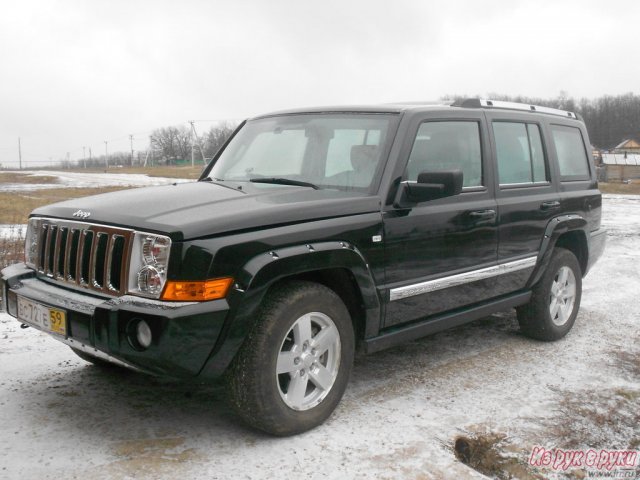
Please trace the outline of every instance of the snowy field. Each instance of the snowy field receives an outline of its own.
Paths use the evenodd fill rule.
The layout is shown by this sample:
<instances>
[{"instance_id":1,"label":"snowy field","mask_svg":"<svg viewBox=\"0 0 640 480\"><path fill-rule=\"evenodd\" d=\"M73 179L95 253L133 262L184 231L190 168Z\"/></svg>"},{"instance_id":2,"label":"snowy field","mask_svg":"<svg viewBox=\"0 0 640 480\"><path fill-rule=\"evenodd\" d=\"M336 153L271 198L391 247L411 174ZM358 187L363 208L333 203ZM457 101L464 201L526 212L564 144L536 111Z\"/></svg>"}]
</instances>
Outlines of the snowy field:
<instances>
[{"instance_id":1,"label":"snowy field","mask_svg":"<svg viewBox=\"0 0 640 480\"><path fill-rule=\"evenodd\" d=\"M514 311L489 317L475 323L357 360L348 392L332 417L323 426L295 438L272 438L245 428L224 404L221 387L174 383L124 371L103 371L80 360L65 346L33 329L22 330L14 319L0 313L0 479L230 479L319 478L460 479L485 477L457 461L450 446L459 434L487 431L504 433L516 453L525 454L536 444L552 447L589 442L595 448L627 448L639 434L637 423L627 423L638 411L640 340L640 197L613 195L605 197L603 222L610 232L605 254L585 280L582 307L572 333L557 343L539 343L519 335ZM599 412L592 422L589 412Z\"/></svg>"},{"instance_id":2,"label":"snowy field","mask_svg":"<svg viewBox=\"0 0 640 480\"><path fill-rule=\"evenodd\" d=\"M127 187L165 185L173 183L180 183L194 180L159 177L153 177L143 174L96 173L69 172L41 170L43 171L7 171L7 173L12 173L27 174L34 177L57 177L57 183L5 183L0 185L0 191L9 192L21 192L45 189L58 188L93 188L114 186L117 187Z\"/></svg>"}]
</instances>

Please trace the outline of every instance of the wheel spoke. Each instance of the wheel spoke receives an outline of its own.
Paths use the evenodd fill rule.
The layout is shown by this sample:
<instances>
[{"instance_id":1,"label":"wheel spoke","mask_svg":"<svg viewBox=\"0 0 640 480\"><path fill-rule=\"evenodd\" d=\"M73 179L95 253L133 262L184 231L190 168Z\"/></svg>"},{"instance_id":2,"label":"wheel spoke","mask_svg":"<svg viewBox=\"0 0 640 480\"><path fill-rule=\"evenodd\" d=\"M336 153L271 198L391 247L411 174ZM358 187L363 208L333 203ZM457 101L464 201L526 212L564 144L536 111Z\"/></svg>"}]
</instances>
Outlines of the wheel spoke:
<instances>
[{"instance_id":1,"label":"wheel spoke","mask_svg":"<svg viewBox=\"0 0 640 480\"><path fill-rule=\"evenodd\" d=\"M286 395L287 399L292 406L296 407L300 407L303 403L307 387L308 380L309 376L300 376L299 374L295 374L291 379Z\"/></svg>"},{"instance_id":2,"label":"wheel spoke","mask_svg":"<svg viewBox=\"0 0 640 480\"><path fill-rule=\"evenodd\" d=\"M552 284L550 291L553 296L553 297L557 297L558 294L560 290L560 286L558 282L554 281Z\"/></svg>"},{"instance_id":3,"label":"wheel spoke","mask_svg":"<svg viewBox=\"0 0 640 480\"><path fill-rule=\"evenodd\" d=\"M564 287L567 283L568 276L569 274L569 269L566 267L564 267L560 269L558 276L558 282L561 287Z\"/></svg>"},{"instance_id":4,"label":"wheel spoke","mask_svg":"<svg viewBox=\"0 0 640 480\"><path fill-rule=\"evenodd\" d=\"M295 324L293 328L294 340L295 344L301 346L306 342L310 341L312 336L311 321L311 317L307 314L300 318Z\"/></svg>"},{"instance_id":5,"label":"wheel spoke","mask_svg":"<svg viewBox=\"0 0 640 480\"><path fill-rule=\"evenodd\" d=\"M298 369L297 365L294 363L294 359L298 356L298 352L289 351L285 351L279 353L277 361L277 374L288 373L292 372Z\"/></svg>"},{"instance_id":6,"label":"wheel spoke","mask_svg":"<svg viewBox=\"0 0 640 480\"><path fill-rule=\"evenodd\" d=\"M555 319L557 314L560 307L560 303L556 297L553 297L550 304L550 315L552 319Z\"/></svg>"},{"instance_id":7,"label":"wheel spoke","mask_svg":"<svg viewBox=\"0 0 640 480\"><path fill-rule=\"evenodd\" d=\"M569 283L564 292L564 297L568 299L571 299L575 297L576 291L576 287L575 283Z\"/></svg>"},{"instance_id":8,"label":"wheel spoke","mask_svg":"<svg viewBox=\"0 0 640 480\"><path fill-rule=\"evenodd\" d=\"M333 378L330 371L321 365L314 369L310 370L309 375L310 373L311 380L317 387L323 390L327 390L331 387L333 382Z\"/></svg>"},{"instance_id":9,"label":"wheel spoke","mask_svg":"<svg viewBox=\"0 0 640 480\"><path fill-rule=\"evenodd\" d=\"M332 326L329 326L322 329L313 339L312 346L318 350L318 355L321 355L329 349L335 343L338 338L338 332L336 327Z\"/></svg>"}]
</instances>

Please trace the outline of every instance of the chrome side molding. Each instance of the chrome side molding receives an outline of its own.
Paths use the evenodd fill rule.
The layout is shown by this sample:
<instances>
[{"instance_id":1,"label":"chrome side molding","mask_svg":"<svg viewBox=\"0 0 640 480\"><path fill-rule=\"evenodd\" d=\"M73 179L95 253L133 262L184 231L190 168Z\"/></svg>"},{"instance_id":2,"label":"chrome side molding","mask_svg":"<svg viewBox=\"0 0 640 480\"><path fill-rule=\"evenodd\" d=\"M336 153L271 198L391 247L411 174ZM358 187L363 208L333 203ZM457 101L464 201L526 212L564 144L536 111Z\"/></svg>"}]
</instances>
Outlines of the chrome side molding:
<instances>
[{"instance_id":1,"label":"chrome side molding","mask_svg":"<svg viewBox=\"0 0 640 480\"><path fill-rule=\"evenodd\" d=\"M537 255L522 259L450 276L396 288L390 289L390 301L398 300L418 295L461 285L521 270L534 267L537 261Z\"/></svg>"}]
</instances>

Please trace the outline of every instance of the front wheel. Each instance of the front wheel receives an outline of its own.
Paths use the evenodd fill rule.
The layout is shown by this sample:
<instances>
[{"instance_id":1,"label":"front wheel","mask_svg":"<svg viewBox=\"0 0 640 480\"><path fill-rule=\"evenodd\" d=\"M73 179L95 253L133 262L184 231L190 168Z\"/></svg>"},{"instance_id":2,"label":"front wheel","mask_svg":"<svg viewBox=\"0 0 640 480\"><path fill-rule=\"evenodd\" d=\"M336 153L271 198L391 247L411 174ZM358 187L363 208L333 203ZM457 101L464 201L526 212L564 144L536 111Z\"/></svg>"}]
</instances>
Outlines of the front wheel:
<instances>
[{"instance_id":1,"label":"front wheel","mask_svg":"<svg viewBox=\"0 0 640 480\"><path fill-rule=\"evenodd\" d=\"M528 304L517 308L517 315L520 327L524 334L532 338L545 341L557 340L563 337L571 330L578 312L581 299L582 279L580 266L574 254L567 249L556 248L545 272L540 280L533 289L532 298Z\"/></svg>"},{"instance_id":2,"label":"front wheel","mask_svg":"<svg viewBox=\"0 0 640 480\"><path fill-rule=\"evenodd\" d=\"M230 402L233 408L251 426L272 434L282 436L300 433L321 424L337 406L346 388L354 357L354 334L350 316L346 307L337 294L323 285L301 281L280 285L269 293L262 307L256 324L238 353L228 373Z\"/></svg>"}]
</instances>

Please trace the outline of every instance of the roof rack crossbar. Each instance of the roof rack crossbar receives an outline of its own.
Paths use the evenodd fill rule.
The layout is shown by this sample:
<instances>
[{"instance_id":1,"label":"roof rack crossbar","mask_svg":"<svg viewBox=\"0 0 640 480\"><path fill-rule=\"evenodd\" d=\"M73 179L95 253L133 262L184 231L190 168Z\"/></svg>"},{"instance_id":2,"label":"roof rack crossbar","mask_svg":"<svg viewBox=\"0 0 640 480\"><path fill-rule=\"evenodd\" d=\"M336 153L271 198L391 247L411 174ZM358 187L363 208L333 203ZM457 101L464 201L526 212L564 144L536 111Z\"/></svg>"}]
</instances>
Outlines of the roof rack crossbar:
<instances>
[{"instance_id":1,"label":"roof rack crossbar","mask_svg":"<svg viewBox=\"0 0 640 480\"><path fill-rule=\"evenodd\" d=\"M547 107L507 101L500 101L485 99L472 98L454 102L452 106L468 108L495 108L515 110L526 111L531 111L560 116L567 118L578 119L577 114L573 112Z\"/></svg>"}]
</instances>

